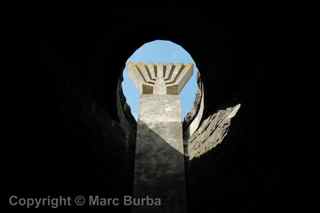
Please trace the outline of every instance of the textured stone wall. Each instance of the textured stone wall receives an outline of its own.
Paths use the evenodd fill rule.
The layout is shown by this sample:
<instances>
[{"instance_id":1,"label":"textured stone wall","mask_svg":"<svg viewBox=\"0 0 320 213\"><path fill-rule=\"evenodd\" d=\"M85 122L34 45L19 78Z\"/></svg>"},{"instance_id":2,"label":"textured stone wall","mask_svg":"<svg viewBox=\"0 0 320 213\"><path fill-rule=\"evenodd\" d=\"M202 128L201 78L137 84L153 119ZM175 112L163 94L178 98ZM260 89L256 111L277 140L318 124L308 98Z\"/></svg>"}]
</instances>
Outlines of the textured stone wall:
<instances>
[{"instance_id":1,"label":"textured stone wall","mask_svg":"<svg viewBox=\"0 0 320 213\"><path fill-rule=\"evenodd\" d=\"M137 129L137 134L135 158L134 181L134 197L141 197L150 196L156 198L161 198L161 206L156 208L147 206L139 207L134 208L134 212L150 212L152 208L152 212L185 212L186 204L184 157L183 150L182 125L180 114L181 114L180 97L176 95L161 95L161 97L156 95L142 95L140 99L140 112Z\"/></svg>"},{"instance_id":2,"label":"textured stone wall","mask_svg":"<svg viewBox=\"0 0 320 213\"><path fill-rule=\"evenodd\" d=\"M138 120L135 152L134 183L134 197L143 197L150 196L155 199L161 199L161 205L157 209L153 206L138 206L132 209L136 212L186 212L186 200L185 163L183 140L183 131L181 117L181 113L180 92L192 75L193 69L193 64L149 64L128 62L129 77L133 80L140 93L140 106Z\"/></svg>"},{"instance_id":3,"label":"textured stone wall","mask_svg":"<svg viewBox=\"0 0 320 213\"><path fill-rule=\"evenodd\" d=\"M200 123L201 122L204 111L204 90L202 82L201 81L200 74L198 71L197 76L197 82L198 88L192 111L188 113L184 119L183 123L183 127L184 131L183 131L185 146L187 146L188 142L188 140L198 128Z\"/></svg>"},{"instance_id":4,"label":"textured stone wall","mask_svg":"<svg viewBox=\"0 0 320 213\"><path fill-rule=\"evenodd\" d=\"M207 152L222 142L228 131L228 129L231 123L231 119L235 116L240 107L240 103L239 105L222 110L210 115L208 118L204 119L200 126L197 130L188 140L188 155L190 160L194 158L198 157Z\"/></svg>"}]
</instances>

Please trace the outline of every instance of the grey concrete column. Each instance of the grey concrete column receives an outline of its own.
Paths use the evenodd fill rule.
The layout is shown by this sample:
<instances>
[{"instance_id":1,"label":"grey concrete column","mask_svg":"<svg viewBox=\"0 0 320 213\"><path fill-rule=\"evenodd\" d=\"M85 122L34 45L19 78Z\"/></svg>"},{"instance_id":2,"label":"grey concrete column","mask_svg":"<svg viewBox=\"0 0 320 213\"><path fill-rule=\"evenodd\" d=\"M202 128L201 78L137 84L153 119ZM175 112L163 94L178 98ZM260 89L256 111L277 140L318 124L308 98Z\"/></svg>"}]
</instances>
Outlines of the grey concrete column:
<instances>
[{"instance_id":1,"label":"grey concrete column","mask_svg":"<svg viewBox=\"0 0 320 213\"><path fill-rule=\"evenodd\" d=\"M140 107L137 130L135 158L134 179L134 195L137 206L133 207L133 212L186 212L186 190L184 160L183 137L182 130L180 92L192 75L192 64L154 64L132 63L128 63L129 76L135 83L140 92Z\"/></svg>"}]
</instances>

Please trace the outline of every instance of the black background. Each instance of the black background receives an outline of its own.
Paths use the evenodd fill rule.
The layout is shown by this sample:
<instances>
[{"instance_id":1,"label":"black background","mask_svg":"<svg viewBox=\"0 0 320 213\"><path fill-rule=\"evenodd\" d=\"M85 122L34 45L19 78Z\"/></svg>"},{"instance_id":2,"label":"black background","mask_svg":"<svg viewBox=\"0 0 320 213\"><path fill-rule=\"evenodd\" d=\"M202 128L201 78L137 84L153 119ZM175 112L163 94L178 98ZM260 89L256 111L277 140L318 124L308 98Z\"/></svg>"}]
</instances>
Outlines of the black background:
<instances>
[{"instance_id":1,"label":"black background","mask_svg":"<svg viewBox=\"0 0 320 213\"><path fill-rule=\"evenodd\" d=\"M117 121L116 108L116 85L128 57L144 43L157 39L170 40L182 46L191 54L199 69L206 89L206 116L223 106L241 103L241 108L232 125L230 133L222 144L201 158L192 162L190 168L192 184L188 186L189 212L267 212L286 207L283 201L281 178L283 158L282 149L275 134L270 134L276 127L270 125L274 120L273 113L279 105L279 87L276 82L271 82L266 79L266 74L280 75L282 67L281 62L287 38L286 29L282 21L258 14L252 16L231 14L217 15L213 9L180 9L118 9L108 10L103 14L94 15L82 13L76 15L56 14L37 19L28 33L38 39L40 69L28 73L26 86L21 85L20 116L18 139L12 142L12 151L9 166L9 195L14 194L34 196L92 194L100 194L111 197L131 193L132 176L122 170L126 165L117 136L110 126L112 120ZM102 124L91 119L90 114L95 107L104 112L93 111L96 117L104 116Z\"/></svg>"}]
</instances>

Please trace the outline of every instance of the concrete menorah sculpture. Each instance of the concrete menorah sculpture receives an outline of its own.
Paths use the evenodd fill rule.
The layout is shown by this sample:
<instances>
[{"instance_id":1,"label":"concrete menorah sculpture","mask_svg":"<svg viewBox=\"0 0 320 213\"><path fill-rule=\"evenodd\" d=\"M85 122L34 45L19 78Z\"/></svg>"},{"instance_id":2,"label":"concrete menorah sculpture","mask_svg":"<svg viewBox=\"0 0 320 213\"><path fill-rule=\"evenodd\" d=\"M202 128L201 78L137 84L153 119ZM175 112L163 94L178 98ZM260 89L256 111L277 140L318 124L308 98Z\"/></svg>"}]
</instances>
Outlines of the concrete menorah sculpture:
<instances>
[{"instance_id":1,"label":"concrete menorah sculpture","mask_svg":"<svg viewBox=\"0 0 320 213\"><path fill-rule=\"evenodd\" d=\"M179 94L192 75L193 69L193 64L148 64L127 62L129 76L134 82L140 93L140 106L137 129L135 159L134 178L134 196L138 198L144 198L149 197L152 199L159 198L161 201L161 206L155 207L155 203L149 202L150 205L139 205L132 210L135 212L186 212L186 190L184 160L183 135L182 131L181 110L180 98Z\"/></svg>"}]
</instances>

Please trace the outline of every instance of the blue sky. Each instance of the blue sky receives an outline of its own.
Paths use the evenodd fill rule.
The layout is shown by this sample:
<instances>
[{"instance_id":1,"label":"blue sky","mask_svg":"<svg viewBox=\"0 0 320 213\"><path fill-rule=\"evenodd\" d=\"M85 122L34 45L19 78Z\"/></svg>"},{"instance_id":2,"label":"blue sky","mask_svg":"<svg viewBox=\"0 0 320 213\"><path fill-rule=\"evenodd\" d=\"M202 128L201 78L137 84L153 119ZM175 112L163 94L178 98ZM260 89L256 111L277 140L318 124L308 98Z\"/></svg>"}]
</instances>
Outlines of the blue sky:
<instances>
[{"instance_id":1,"label":"blue sky","mask_svg":"<svg viewBox=\"0 0 320 213\"><path fill-rule=\"evenodd\" d=\"M196 79L196 75L198 71L197 67L190 54L183 48L181 46L169 41L160 40L156 40L151 42L146 43L138 49L129 57L127 61L150 63L190 63L194 64L194 68L192 77L185 86L180 94L182 109L182 120L187 113L191 111L194 102L197 89ZM139 95L138 91L133 82L129 79L128 74L127 68L125 68L123 74L123 79L122 86L124 94L129 105L132 113L136 120L137 120L139 112Z\"/></svg>"}]
</instances>

